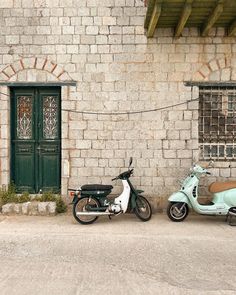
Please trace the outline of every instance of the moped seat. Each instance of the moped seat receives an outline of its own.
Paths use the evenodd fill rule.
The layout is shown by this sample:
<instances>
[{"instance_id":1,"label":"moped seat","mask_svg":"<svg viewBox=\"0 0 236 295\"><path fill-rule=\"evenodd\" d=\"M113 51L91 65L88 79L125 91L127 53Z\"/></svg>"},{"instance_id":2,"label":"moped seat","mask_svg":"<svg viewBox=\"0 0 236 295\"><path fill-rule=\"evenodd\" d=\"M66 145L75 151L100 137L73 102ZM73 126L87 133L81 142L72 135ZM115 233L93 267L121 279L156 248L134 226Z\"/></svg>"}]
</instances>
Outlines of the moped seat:
<instances>
[{"instance_id":1,"label":"moped seat","mask_svg":"<svg viewBox=\"0 0 236 295\"><path fill-rule=\"evenodd\" d=\"M101 191L112 190L113 188L113 186L111 185L94 184L93 184L86 184L88 185L84 185L80 188L84 191Z\"/></svg>"},{"instance_id":2,"label":"moped seat","mask_svg":"<svg viewBox=\"0 0 236 295\"><path fill-rule=\"evenodd\" d=\"M214 182L210 184L208 190L209 188L209 192L214 193L220 192L231 189L236 188L236 181L230 181L228 182Z\"/></svg>"}]
</instances>

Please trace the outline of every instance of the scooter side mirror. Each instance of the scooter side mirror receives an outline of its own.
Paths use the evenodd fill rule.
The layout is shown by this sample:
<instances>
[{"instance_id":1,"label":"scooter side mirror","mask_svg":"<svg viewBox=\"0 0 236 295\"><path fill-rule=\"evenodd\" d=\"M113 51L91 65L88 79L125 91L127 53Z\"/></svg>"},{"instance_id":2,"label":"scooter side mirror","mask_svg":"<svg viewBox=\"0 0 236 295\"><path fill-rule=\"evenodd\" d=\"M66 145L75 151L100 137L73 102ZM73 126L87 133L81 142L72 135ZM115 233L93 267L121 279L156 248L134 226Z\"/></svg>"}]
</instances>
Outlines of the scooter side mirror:
<instances>
[{"instance_id":1,"label":"scooter side mirror","mask_svg":"<svg viewBox=\"0 0 236 295\"><path fill-rule=\"evenodd\" d=\"M134 158L130 157L129 166L130 167L132 165L133 159Z\"/></svg>"},{"instance_id":2,"label":"scooter side mirror","mask_svg":"<svg viewBox=\"0 0 236 295\"><path fill-rule=\"evenodd\" d=\"M210 167L214 167L214 161L212 159L208 164L209 169Z\"/></svg>"}]
</instances>

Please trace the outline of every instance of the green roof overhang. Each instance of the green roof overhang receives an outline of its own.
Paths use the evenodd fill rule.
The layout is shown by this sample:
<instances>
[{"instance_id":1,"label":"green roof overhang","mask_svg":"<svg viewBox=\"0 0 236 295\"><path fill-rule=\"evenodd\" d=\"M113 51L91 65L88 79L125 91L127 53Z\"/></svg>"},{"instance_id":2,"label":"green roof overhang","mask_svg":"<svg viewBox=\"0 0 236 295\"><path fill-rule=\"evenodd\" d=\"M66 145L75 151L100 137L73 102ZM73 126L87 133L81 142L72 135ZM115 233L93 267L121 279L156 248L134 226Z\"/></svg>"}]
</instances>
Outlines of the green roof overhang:
<instances>
[{"instance_id":1,"label":"green roof overhang","mask_svg":"<svg viewBox=\"0 0 236 295\"><path fill-rule=\"evenodd\" d=\"M176 37L180 37L184 28L187 27L195 27L199 28L202 37L207 36L213 27L221 27L226 28L228 36L234 36L236 33L236 0L149 0L147 4L147 9L144 27L147 29L147 37L153 37L156 28L173 28L175 38Z\"/></svg>"}]
</instances>

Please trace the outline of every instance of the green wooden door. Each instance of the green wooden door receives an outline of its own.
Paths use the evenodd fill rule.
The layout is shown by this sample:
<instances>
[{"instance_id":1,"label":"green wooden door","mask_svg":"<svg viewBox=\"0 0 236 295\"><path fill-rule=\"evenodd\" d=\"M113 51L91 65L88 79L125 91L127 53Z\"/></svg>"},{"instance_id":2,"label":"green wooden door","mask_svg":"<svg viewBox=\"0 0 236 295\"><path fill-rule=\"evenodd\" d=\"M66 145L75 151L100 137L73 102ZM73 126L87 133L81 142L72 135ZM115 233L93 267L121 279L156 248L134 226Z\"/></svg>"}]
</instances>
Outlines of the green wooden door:
<instances>
[{"instance_id":1,"label":"green wooden door","mask_svg":"<svg viewBox=\"0 0 236 295\"><path fill-rule=\"evenodd\" d=\"M60 139L60 88L47 88L43 87L33 88L29 87L25 88L12 88L11 95L11 139L12 143L11 148L11 178L15 184L18 192L27 191L31 193L37 193L41 191L52 191L56 192L60 191L60 164L61 160L60 147L61 142Z\"/></svg>"}]
</instances>

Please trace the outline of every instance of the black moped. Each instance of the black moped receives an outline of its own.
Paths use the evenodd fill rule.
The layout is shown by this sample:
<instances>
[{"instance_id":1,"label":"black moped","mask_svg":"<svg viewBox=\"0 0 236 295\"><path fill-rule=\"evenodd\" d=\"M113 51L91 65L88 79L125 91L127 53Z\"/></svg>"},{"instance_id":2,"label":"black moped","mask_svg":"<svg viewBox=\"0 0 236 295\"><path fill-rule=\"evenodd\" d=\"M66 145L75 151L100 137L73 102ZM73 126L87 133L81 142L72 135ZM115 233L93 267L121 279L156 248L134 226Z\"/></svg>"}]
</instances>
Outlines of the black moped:
<instances>
[{"instance_id":1,"label":"black moped","mask_svg":"<svg viewBox=\"0 0 236 295\"><path fill-rule=\"evenodd\" d=\"M125 213L128 211L134 212L139 219L143 221L149 221L152 215L152 210L150 205L146 198L140 194L144 192L141 190L136 190L130 182L130 178L133 173L133 169L130 169L132 162L132 158L130 158L129 166L128 170L122 173L116 177L111 180L121 180L123 185L123 192L118 196L112 200L110 200L107 198L112 191L113 187L112 185L90 184L84 185L77 189L69 189L70 194L73 198L72 205L73 203L73 216L79 223L84 224L90 224L96 221L99 216L107 215L108 217L115 216Z\"/></svg>"}]
</instances>

